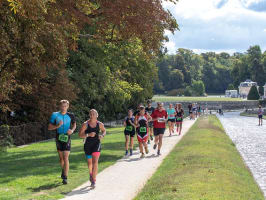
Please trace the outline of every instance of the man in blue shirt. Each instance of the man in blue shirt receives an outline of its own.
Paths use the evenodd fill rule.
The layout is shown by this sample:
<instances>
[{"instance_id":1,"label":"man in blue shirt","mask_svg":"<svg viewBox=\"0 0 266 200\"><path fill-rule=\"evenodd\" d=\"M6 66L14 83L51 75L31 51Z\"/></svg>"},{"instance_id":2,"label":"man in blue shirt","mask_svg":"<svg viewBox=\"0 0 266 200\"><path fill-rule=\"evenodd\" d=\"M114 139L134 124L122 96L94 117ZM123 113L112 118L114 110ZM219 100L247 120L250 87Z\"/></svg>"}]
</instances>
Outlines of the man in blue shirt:
<instances>
[{"instance_id":1,"label":"man in blue shirt","mask_svg":"<svg viewBox=\"0 0 266 200\"><path fill-rule=\"evenodd\" d=\"M76 127L76 122L74 114L68 112L69 104L70 103L66 100L61 100L60 103L60 110L59 112L55 112L51 115L49 123L48 130L56 130L56 145L58 153L60 159L60 163L62 170L61 177L63 180L63 184L67 184L67 179L69 168L69 156L71 148L71 140L70 135L75 131Z\"/></svg>"}]
</instances>

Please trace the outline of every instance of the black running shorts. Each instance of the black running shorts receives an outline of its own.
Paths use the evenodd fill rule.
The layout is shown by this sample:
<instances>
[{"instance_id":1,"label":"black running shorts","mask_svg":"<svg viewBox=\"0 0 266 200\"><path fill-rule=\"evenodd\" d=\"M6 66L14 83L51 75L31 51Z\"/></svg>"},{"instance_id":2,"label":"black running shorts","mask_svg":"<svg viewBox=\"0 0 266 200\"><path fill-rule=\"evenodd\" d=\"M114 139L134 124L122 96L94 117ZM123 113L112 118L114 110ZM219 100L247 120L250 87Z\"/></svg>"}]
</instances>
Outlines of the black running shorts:
<instances>
[{"instance_id":1,"label":"black running shorts","mask_svg":"<svg viewBox=\"0 0 266 200\"><path fill-rule=\"evenodd\" d=\"M157 136L161 134L164 134L165 130L165 128L154 128L154 136Z\"/></svg>"}]
</instances>

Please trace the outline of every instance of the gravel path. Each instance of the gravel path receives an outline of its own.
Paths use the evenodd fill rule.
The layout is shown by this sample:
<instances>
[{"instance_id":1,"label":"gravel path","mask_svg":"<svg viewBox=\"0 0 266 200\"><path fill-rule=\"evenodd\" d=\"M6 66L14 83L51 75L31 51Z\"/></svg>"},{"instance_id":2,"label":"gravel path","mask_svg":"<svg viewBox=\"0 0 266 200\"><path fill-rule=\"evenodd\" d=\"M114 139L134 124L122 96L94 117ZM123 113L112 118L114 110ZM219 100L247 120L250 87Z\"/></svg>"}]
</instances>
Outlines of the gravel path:
<instances>
[{"instance_id":1,"label":"gravel path","mask_svg":"<svg viewBox=\"0 0 266 200\"><path fill-rule=\"evenodd\" d=\"M134 198L143 187L147 181L157 169L163 160L170 152L176 144L180 141L182 137L189 129L193 125L195 121L185 120L183 126L183 135L179 136L175 135L171 137L168 137L169 134L166 130L165 136L163 140L163 146L161 150L162 156L156 156L156 151L152 149L153 141L149 147L150 153L143 159L139 159L139 151L135 151L133 156L124 158L120 160L115 164L104 170L97 176L97 184L96 188L91 190L89 181L74 190L65 197L65 199L78 200L94 199L101 200L130 200Z\"/></svg>"},{"instance_id":2,"label":"gravel path","mask_svg":"<svg viewBox=\"0 0 266 200\"><path fill-rule=\"evenodd\" d=\"M242 117L239 112L232 112L230 113L225 113L224 116L218 116L218 117L223 125L226 132L235 144L237 148L247 165L250 169L254 177L264 194L265 199L266 197L266 123L264 119L264 126L258 126L258 119L251 117Z\"/></svg>"}]
</instances>

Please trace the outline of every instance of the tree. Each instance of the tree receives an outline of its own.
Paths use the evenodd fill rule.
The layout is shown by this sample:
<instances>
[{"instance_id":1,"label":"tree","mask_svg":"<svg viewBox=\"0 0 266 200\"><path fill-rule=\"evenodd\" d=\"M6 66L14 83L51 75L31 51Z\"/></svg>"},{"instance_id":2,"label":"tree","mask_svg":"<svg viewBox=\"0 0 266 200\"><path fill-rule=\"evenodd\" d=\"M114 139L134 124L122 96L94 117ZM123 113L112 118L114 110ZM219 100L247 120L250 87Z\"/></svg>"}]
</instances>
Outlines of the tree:
<instances>
[{"instance_id":1,"label":"tree","mask_svg":"<svg viewBox=\"0 0 266 200\"><path fill-rule=\"evenodd\" d=\"M261 97L260 96L258 92L258 90L256 86L252 86L249 92L247 99L250 100L257 100Z\"/></svg>"},{"instance_id":2,"label":"tree","mask_svg":"<svg viewBox=\"0 0 266 200\"><path fill-rule=\"evenodd\" d=\"M203 81L199 80L201 81L193 81L191 88L193 92L193 95L196 96L203 96L205 92L205 87Z\"/></svg>"},{"instance_id":3,"label":"tree","mask_svg":"<svg viewBox=\"0 0 266 200\"><path fill-rule=\"evenodd\" d=\"M227 90L235 90L235 88L233 84L232 83L228 85Z\"/></svg>"}]
</instances>

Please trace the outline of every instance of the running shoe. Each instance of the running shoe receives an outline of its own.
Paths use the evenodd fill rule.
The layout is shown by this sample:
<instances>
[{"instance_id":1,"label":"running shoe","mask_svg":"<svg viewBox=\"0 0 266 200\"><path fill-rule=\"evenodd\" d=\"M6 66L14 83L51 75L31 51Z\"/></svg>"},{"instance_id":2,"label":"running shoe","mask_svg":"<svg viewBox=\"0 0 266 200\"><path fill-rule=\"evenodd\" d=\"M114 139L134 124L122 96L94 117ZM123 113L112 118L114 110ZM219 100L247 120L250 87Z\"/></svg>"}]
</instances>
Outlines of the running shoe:
<instances>
[{"instance_id":1,"label":"running shoe","mask_svg":"<svg viewBox=\"0 0 266 200\"><path fill-rule=\"evenodd\" d=\"M145 156L145 154L143 152L140 157L140 158L144 158Z\"/></svg>"},{"instance_id":2,"label":"running shoe","mask_svg":"<svg viewBox=\"0 0 266 200\"><path fill-rule=\"evenodd\" d=\"M64 185L68 184L67 179L68 178L64 178L62 182Z\"/></svg>"},{"instance_id":3,"label":"running shoe","mask_svg":"<svg viewBox=\"0 0 266 200\"><path fill-rule=\"evenodd\" d=\"M96 182L94 181L91 182L91 187L94 188L96 187Z\"/></svg>"},{"instance_id":4,"label":"running shoe","mask_svg":"<svg viewBox=\"0 0 266 200\"><path fill-rule=\"evenodd\" d=\"M150 138L153 142L153 136L151 134Z\"/></svg>"},{"instance_id":5,"label":"running shoe","mask_svg":"<svg viewBox=\"0 0 266 200\"><path fill-rule=\"evenodd\" d=\"M153 149L156 149L157 148L157 144L154 144Z\"/></svg>"},{"instance_id":6,"label":"running shoe","mask_svg":"<svg viewBox=\"0 0 266 200\"><path fill-rule=\"evenodd\" d=\"M133 154L133 150L131 148L130 150L130 156L134 155Z\"/></svg>"},{"instance_id":7,"label":"running shoe","mask_svg":"<svg viewBox=\"0 0 266 200\"><path fill-rule=\"evenodd\" d=\"M125 156L129 155L128 154L128 150L125 151Z\"/></svg>"},{"instance_id":8,"label":"running shoe","mask_svg":"<svg viewBox=\"0 0 266 200\"><path fill-rule=\"evenodd\" d=\"M90 175L90 182L92 183L93 182L93 178L91 174Z\"/></svg>"},{"instance_id":9,"label":"running shoe","mask_svg":"<svg viewBox=\"0 0 266 200\"><path fill-rule=\"evenodd\" d=\"M158 150L157 153L158 156L161 155L160 150Z\"/></svg>"},{"instance_id":10,"label":"running shoe","mask_svg":"<svg viewBox=\"0 0 266 200\"><path fill-rule=\"evenodd\" d=\"M148 148L145 148L145 153L148 154L149 152Z\"/></svg>"}]
</instances>

